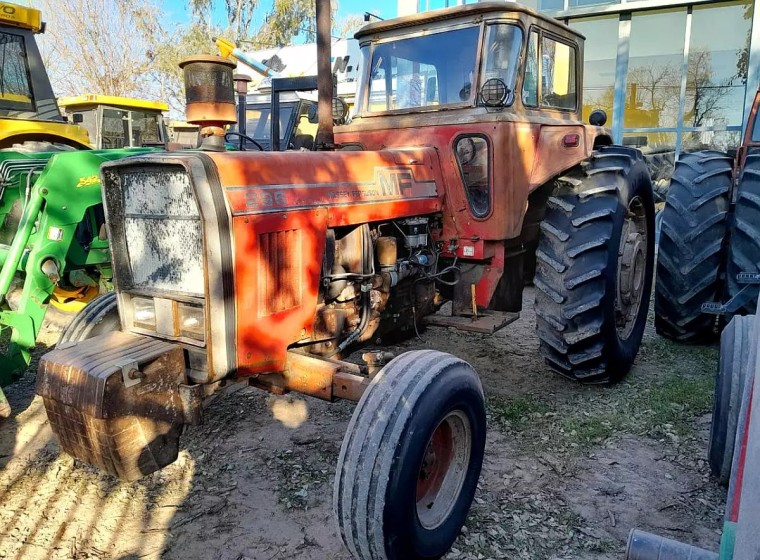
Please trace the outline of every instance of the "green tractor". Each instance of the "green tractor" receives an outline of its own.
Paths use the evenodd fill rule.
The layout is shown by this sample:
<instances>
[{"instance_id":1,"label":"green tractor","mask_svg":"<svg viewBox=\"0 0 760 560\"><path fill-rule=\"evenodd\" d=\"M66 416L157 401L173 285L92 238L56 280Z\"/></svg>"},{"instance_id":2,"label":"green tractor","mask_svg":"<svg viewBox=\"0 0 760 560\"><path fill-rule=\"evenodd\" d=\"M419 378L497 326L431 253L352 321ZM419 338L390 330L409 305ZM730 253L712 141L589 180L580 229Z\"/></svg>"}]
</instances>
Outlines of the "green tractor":
<instances>
[{"instance_id":1,"label":"green tractor","mask_svg":"<svg viewBox=\"0 0 760 560\"><path fill-rule=\"evenodd\" d=\"M149 149L122 149L61 152L31 152L0 150L0 287L0 373L0 387L9 384L24 372L28 365L49 304L65 314L75 314L99 294L111 290L111 269L109 248L105 233L99 174L100 164L143 152ZM0 388L0 416L7 416L10 410ZM17 284L19 279L24 280L19 291Z\"/></svg>"},{"instance_id":2,"label":"green tractor","mask_svg":"<svg viewBox=\"0 0 760 560\"><path fill-rule=\"evenodd\" d=\"M1 388L16 379L26 368L49 306L55 307L67 319L100 293L111 289L110 255L104 233L99 172L100 163L143 152L147 149L89 150L93 145L86 129L68 122L62 117L36 43L36 35L45 31L40 11L0 1L0 136L0 417L7 416L10 410ZM128 127L130 141L119 145L134 145L133 139L165 141L160 115L163 105L139 102L140 113L131 113ZM74 100L68 105L80 113L86 108ZM85 121L72 115L72 121Z\"/></svg>"}]
</instances>

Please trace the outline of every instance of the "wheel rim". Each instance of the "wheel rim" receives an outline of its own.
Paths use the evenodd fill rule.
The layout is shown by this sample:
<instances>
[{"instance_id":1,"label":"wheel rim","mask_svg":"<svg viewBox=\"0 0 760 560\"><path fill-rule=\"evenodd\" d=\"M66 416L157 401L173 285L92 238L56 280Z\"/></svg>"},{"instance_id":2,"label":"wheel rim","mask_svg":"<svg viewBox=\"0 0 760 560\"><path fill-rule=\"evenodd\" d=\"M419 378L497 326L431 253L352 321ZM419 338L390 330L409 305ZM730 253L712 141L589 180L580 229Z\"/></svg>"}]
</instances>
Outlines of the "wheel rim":
<instances>
[{"instance_id":1,"label":"wheel rim","mask_svg":"<svg viewBox=\"0 0 760 560\"><path fill-rule=\"evenodd\" d=\"M418 477L416 492L416 503L418 520L425 529L432 530L444 523L453 509L461 492L465 480L470 459L472 444L472 437L470 421L462 411L457 410L449 413L439 424L433 433L427 445Z\"/></svg>"},{"instance_id":2,"label":"wheel rim","mask_svg":"<svg viewBox=\"0 0 760 560\"><path fill-rule=\"evenodd\" d=\"M99 287L87 287L75 288L70 290L57 285L49 301L51 306L61 311L68 313L77 313L83 309L89 302L99 295Z\"/></svg>"},{"instance_id":3,"label":"wheel rim","mask_svg":"<svg viewBox=\"0 0 760 560\"><path fill-rule=\"evenodd\" d=\"M639 197L634 197L629 204L622 230L618 258L618 268L616 298L616 323L618 335L622 341L629 338L634 328L642 304L648 256L648 238L649 234L644 203Z\"/></svg>"}]
</instances>

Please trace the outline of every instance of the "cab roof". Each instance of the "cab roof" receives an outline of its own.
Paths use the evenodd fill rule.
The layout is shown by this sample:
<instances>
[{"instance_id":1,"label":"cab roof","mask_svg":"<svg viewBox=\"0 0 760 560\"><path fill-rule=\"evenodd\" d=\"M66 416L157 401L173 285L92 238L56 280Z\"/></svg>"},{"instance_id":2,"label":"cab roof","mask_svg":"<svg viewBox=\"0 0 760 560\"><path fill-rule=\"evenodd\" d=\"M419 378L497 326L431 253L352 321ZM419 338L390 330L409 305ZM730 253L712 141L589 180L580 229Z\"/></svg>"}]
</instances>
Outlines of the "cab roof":
<instances>
[{"instance_id":1,"label":"cab roof","mask_svg":"<svg viewBox=\"0 0 760 560\"><path fill-rule=\"evenodd\" d=\"M506 0L502 1L486 1L435 10L371 23L358 30L354 36L358 40L389 31L418 26L423 24L456 19L464 17L473 17L481 15L500 14L525 14L541 20L550 26L559 28L574 35L583 40L584 36L558 20L545 15L526 6L512 1Z\"/></svg>"},{"instance_id":2,"label":"cab roof","mask_svg":"<svg viewBox=\"0 0 760 560\"><path fill-rule=\"evenodd\" d=\"M0 25L7 25L20 28L28 29L36 33L42 32L44 27L41 17L41 12L38 10L6 2L0 2Z\"/></svg>"},{"instance_id":3,"label":"cab roof","mask_svg":"<svg viewBox=\"0 0 760 560\"><path fill-rule=\"evenodd\" d=\"M79 95L81 96L63 97L58 99L59 106L69 110L82 110L92 107L102 105L130 109L137 109L164 112L170 110L167 103L122 97L93 94Z\"/></svg>"}]
</instances>

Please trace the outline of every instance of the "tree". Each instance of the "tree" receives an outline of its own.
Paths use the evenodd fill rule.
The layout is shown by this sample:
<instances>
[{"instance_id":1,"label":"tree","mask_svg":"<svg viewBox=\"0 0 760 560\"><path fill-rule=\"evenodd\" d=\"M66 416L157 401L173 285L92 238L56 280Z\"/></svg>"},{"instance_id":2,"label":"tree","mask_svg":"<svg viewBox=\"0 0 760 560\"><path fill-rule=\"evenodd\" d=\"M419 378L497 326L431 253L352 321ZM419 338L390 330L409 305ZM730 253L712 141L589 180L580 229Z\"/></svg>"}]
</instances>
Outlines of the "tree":
<instances>
[{"instance_id":1,"label":"tree","mask_svg":"<svg viewBox=\"0 0 760 560\"><path fill-rule=\"evenodd\" d=\"M43 11L48 22L47 31L40 39L41 50L55 90L58 95L73 95L87 92L156 99L165 98L160 79L155 73L154 64L156 53L165 37L161 24L160 11L148 0L68 0L64 9L58 0L39 0L37 4Z\"/></svg>"},{"instance_id":2,"label":"tree","mask_svg":"<svg viewBox=\"0 0 760 560\"><path fill-rule=\"evenodd\" d=\"M733 83L738 77L734 76L722 82L715 82L711 53L705 49L693 49L689 54L687 74L687 99L688 103L684 115L684 125L697 127L710 124L706 120L718 117L723 108L722 101L729 93Z\"/></svg>"},{"instance_id":3,"label":"tree","mask_svg":"<svg viewBox=\"0 0 760 560\"><path fill-rule=\"evenodd\" d=\"M227 21L224 27L228 38L236 42L244 41L250 39L251 35L250 29L259 0L223 0L224 4ZM199 20L201 24L207 28L213 27L211 14L216 3L215 0L188 0L191 9L193 13Z\"/></svg>"}]
</instances>

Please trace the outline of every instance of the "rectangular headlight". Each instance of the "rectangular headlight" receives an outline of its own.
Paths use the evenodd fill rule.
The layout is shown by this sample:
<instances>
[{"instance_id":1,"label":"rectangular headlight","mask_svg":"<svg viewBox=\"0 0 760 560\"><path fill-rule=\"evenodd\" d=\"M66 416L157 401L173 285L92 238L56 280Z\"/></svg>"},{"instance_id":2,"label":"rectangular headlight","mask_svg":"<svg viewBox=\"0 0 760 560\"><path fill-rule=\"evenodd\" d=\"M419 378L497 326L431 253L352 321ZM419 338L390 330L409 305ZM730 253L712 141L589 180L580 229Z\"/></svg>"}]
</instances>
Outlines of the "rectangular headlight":
<instances>
[{"instance_id":1,"label":"rectangular headlight","mask_svg":"<svg viewBox=\"0 0 760 560\"><path fill-rule=\"evenodd\" d=\"M155 330L156 326L156 315L154 302L152 299L146 298L133 297L131 300L133 308L133 321L135 326L147 329Z\"/></svg>"},{"instance_id":2,"label":"rectangular headlight","mask_svg":"<svg viewBox=\"0 0 760 560\"><path fill-rule=\"evenodd\" d=\"M202 306L193 305L182 303L178 303L178 312L179 328L181 336L187 337L202 341L205 341L205 314Z\"/></svg>"}]
</instances>

